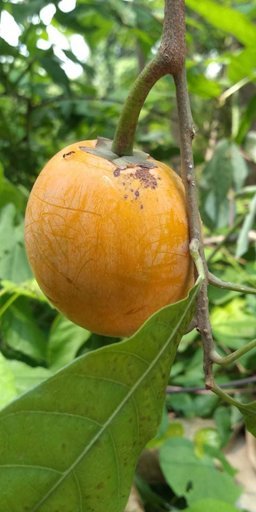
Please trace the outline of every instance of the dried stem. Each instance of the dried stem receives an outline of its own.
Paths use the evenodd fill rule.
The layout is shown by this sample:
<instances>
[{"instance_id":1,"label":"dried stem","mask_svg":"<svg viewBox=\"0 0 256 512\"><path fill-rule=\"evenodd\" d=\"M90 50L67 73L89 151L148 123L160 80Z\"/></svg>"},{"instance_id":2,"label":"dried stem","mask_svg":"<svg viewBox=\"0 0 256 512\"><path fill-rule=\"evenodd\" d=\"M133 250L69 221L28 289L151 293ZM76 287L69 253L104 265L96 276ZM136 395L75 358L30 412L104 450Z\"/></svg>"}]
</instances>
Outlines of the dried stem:
<instances>
[{"instance_id":1,"label":"dried stem","mask_svg":"<svg viewBox=\"0 0 256 512\"><path fill-rule=\"evenodd\" d=\"M163 76L168 74L175 75L182 67L185 57L185 13L184 0L165 0L165 11L162 38L158 52L152 61L147 64L136 80L128 96L121 114L114 138L112 149L114 153L120 156L129 155L133 155L133 146L136 128L140 112L149 93L156 82Z\"/></svg>"}]
</instances>

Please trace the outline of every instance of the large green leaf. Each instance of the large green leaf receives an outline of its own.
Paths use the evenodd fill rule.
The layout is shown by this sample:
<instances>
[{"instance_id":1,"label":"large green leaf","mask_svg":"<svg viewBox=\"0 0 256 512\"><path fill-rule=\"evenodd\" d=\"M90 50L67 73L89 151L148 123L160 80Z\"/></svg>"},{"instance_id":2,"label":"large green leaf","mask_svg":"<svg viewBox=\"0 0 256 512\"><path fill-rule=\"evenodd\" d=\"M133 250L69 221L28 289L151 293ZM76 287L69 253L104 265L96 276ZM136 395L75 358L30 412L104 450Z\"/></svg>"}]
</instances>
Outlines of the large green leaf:
<instances>
[{"instance_id":1,"label":"large green leaf","mask_svg":"<svg viewBox=\"0 0 256 512\"><path fill-rule=\"evenodd\" d=\"M161 468L168 483L176 495L185 497L189 505L205 498L218 499L231 504L235 503L240 494L240 489L229 474L223 471L219 471L215 466L212 458L208 456L200 457L196 455L195 448L192 442L187 439L181 438L170 438L160 449L160 462Z\"/></svg>"},{"instance_id":2,"label":"large green leaf","mask_svg":"<svg viewBox=\"0 0 256 512\"><path fill-rule=\"evenodd\" d=\"M236 10L211 0L186 0L187 5L206 19L211 24L217 28L233 35L242 43L246 45L255 46L256 44L256 37L255 26L248 19L245 15Z\"/></svg>"},{"instance_id":3,"label":"large green leaf","mask_svg":"<svg viewBox=\"0 0 256 512\"><path fill-rule=\"evenodd\" d=\"M86 510L86 512L122 512L128 496L138 456L148 440L154 436L161 418L166 386L179 341L194 312L194 305L198 287L194 286L187 298L172 306L167 306L151 317L133 337L119 343L105 347L81 357L51 378L4 409L0 415L0 512L10 511L15 512L70 512Z\"/></svg>"}]
</instances>

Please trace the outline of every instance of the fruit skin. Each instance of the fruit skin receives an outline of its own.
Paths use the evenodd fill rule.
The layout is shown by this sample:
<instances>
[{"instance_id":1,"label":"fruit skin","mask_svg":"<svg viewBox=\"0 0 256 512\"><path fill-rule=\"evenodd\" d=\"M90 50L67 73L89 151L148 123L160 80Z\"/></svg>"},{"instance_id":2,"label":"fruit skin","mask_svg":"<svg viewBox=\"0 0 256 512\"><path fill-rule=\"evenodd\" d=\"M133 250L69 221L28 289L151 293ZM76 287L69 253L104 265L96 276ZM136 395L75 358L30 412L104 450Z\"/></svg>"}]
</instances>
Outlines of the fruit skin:
<instances>
[{"instance_id":1,"label":"fruit skin","mask_svg":"<svg viewBox=\"0 0 256 512\"><path fill-rule=\"evenodd\" d=\"M103 158L84 151L81 147L95 147L97 141L82 141L68 146L56 154L46 165L35 182L28 201L25 220L25 244L31 266L39 285L54 306L74 322L96 333L120 337L133 334L149 316L161 307L179 300L185 296L193 283L191 261L188 248L188 228L183 186L179 177L167 166L150 158L155 165L151 170L131 163L126 170Z\"/></svg>"}]
</instances>

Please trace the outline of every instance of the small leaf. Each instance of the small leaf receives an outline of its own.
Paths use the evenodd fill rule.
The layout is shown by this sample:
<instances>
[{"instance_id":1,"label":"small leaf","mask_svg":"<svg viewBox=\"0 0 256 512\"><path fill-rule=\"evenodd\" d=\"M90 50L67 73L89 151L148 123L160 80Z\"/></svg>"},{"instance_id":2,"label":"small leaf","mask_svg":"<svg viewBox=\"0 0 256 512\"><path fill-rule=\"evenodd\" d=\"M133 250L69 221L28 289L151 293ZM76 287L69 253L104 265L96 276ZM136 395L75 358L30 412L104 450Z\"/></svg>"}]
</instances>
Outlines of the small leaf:
<instances>
[{"instance_id":1,"label":"small leaf","mask_svg":"<svg viewBox=\"0 0 256 512\"><path fill-rule=\"evenodd\" d=\"M90 332L75 324L63 316L59 314L54 321L52 325L49 338L47 351L48 355L48 363L52 370L57 370L74 359L78 351L91 335Z\"/></svg>"},{"instance_id":2,"label":"small leaf","mask_svg":"<svg viewBox=\"0 0 256 512\"><path fill-rule=\"evenodd\" d=\"M27 300L21 297L14 302L3 315L1 325L2 334L5 344L13 350L26 355L33 359L38 363L45 361L46 351L46 337L42 330L38 327L37 322L30 310Z\"/></svg>"},{"instance_id":3,"label":"small leaf","mask_svg":"<svg viewBox=\"0 0 256 512\"><path fill-rule=\"evenodd\" d=\"M174 305L165 307L151 317L137 333L131 338L88 354L79 358L39 386L11 404L0 413L0 510L16 512L61 512L72 512L80 510L103 512L123 512L129 493L138 456L148 440L154 436L161 418L169 372L181 337L193 315L198 286L194 286L187 298Z\"/></svg>"},{"instance_id":4,"label":"small leaf","mask_svg":"<svg viewBox=\"0 0 256 512\"><path fill-rule=\"evenodd\" d=\"M243 404L236 401L236 406L240 411L243 415L246 426L246 427L251 434L255 437L256 437L256 401L250 402L246 404Z\"/></svg>"},{"instance_id":5,"label":"small leaf","mask_svg":"<svg viewBox=\"0 0 256 512\"><path fill-rule=\"evenodd\" d=\"M214 460L207 456L202 457L198 457L195 452L193 443L187 439L179 438L174 438L168 440L160 449L160 466L168 483L177 496L185 497L189 505L198 501L206 496L209 498L222 500L231 504L235 503L240 494L240 490L230 475L218 470L214 465Z\"/></svg>"}]
</instances>

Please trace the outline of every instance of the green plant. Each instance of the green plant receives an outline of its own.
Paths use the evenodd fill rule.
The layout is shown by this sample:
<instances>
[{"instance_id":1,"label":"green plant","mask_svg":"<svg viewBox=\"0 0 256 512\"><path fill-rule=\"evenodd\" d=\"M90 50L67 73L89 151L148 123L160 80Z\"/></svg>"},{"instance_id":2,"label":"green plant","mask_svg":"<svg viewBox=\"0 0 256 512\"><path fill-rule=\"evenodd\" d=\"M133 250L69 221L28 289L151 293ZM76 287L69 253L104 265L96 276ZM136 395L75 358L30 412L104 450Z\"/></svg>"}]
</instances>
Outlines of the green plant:
<instances>
[{"instance_id":1,"label":"green plant","mask_svg":"<svg viewBox=\"0 0 256 512\"><path fill-rule=\"evenodd\" d=\"M175 413L189 417L214 415L223 447L231 435L233 427L243 423L242 415L233 406L238 404L245 417L249 428L254 431L255 408L253 382L253 353L247 352L243 345L255 336L255 302L244 284L255 288L255 250L251 241L254 212L253 186L249 189L243 187L249 173L240 152L241 146L251 168L246 132L253 122L253 100L246 106L242 93L253 80L253 7L241 2L234 2L232 7L225 5L225 17L221 5L211 0L203 10L200 2L188 2L188 44L192 58L187 61L188 83L192 96L192 104L199 130L194 146L198 170L203 218L206 228L206 254L210 268L221 280L208 276L224 289L208 286L212 327L219 354L229 358L222 361L231 365L213 365L218 395L200 394L200 389L204 386L199 334L194 330L181 337L193 313L193 298L165 311L174 331L168 347L166 335L169 328L163 320L163 312L148 326L160 335L156 346L170 351L168 365L172 361L179 336L182 340L172 367L171 394L167 396L167 403ZM3 157L5 171L13 183L31 183L35 167L39 168L66 136L78 141L89 130L91 139L98 133L111 137L124 90L136 74L136 64L129 46L133 35L146 60L159 35L160 25L156 1L152 16L143 2L137 5L115 2L107 4L99 2L85 17L81 4L72 16L66 16L57 9L54 23L84 32L91 46L94 77L90 79L90 70L86 69L86 80L70 81L60 70L60 60L51 52L35 51L35 31L41 28L35 18L25 31L29 57L22 55L19 48L0 47L9 55L16 53L15 63L5 61L2 68L4 81L1 86ZM4 185L7 196L2 195L3 207L1 221L5 242L1 257L1 371L3 386L2 405L42 380L46 382L9 406L2 414L3 435L5 451L0 458L23 453L28 432L36 443L28 448L28 458L36 459L48 431L45 426L51 422L44 410L36 429L31 420L38 414L37 405L49 409L55 395L59 400L55 407L60 424L66 412L64 432L70 428L68 439L75 439L71 446L82 456L84 452L78 448L80 419L72 429L67 421L86 401L86 392L82 393L81 382L88 383L76 370L85 364L87 376L89 363L104 376L113 358L132 343L113 344L115 340L94 335L75 326L51 308L32 280L24 252L21 220L24 203L24 188L14 189L6 179ZM153 156L163 160L178 153L175 135L169 135L169 107L174 105L174 95L167 77L153 89L144 108L137 140L150 149ZM133 400L134 408L139 405L144 427L149 412L154 417L151 426L143 429L144 442L131 447L131 467L123 469L125 492L127 496L139 447L151 436L159 418L165 389L161 382L161 399L155 394L160 387L157 355L150 351L147 362L152 370L143 373L145 352L133 354L130 377L135 381L130 397L150 383L151 389ZM127 383L116 387L114 382L108 384L91 373L99 393L93 404L98 419L113 404L111 423L114 434L123 434L121 446L125 447L131 424L119 423L123 412L126 419L129 412L126 401L123 410L118 401ZM187 480L185 463L181 477L189 486L180 488L180 482L169 482L169 487L146 490L149 510L165 510L169 507L184 508L190 500L191 481ZM236 506L223 500L221 489L214 481L216 468L213 463L219 453L207 450L203 463L208 460L217 499L190 501L189 510L203 510L207 507L230 510ZM31 494L27 487L29 478L16 467L15 480L20 500L15 499L15 484L12 488L11 506L20 512L21 500L25 504ZM21 27L35 3L17 6L17 17ZM57 423L53 422L54 435L51 447L56 462L61 435ZM220 361L214 352L206 351L208 384L212 385L211 359ZM9 476L14 467L6 466L1 469L2 488L9 487ZM221 76L205 77L210 62L221 65ZM71 482L62 510L71 508L74 497ZM114 495L115 501L106 500L111 512L115 506L122 508L125 499ZM147 330L140 332L141 339L135 338L139 347L145 347L150 337ZM105 34L109 34L102 63L97 58ZM123 376L129 376L128 359L124 357L120 366ZM218 459L223 472L233 479L231 471L223 459ZM243 388L245 384L249 405L241 405L232 397L244 399ZM74 400L74 378L79 380L78 404ZM192 454L193 446L183 441L195 464L199 453ZM0 510L7 511L8 492L3 495ZM114 476L117 465L113 457L107 457ZM41 472L41 480L36 478L35 493L47 476ZM92 486L98 480L102 466L91 477ZM68 369L70 386L60 384ZM231 397L223 393L225 384L233 387ZM240 363L230 352L237 349L242 358ZM108 89L104 78L108 72L112 81ZM53 505L49 498L43 507L48 511ZM197 488L202 478L198 474L193 483ZM129 42L125 41L126 25L129 24ZM107 485L104 490L104 498L112 495ZM220 395L228 401L227 406L220 405ZM92 507L99 508L96 491ZM108 117L108 127L102 127L102 119ZM127 72L123 73L124 61L130 65ZM134 377L134 371L143 377L140 382ZM96 450L98 438L94 436L92 445ZM205 152L208 163L202 173ZM58 395L55 383L60 387L63 397ZM243 226L238 244L238 226ZM16 123L8 122L15 112ZM8 9L15 14L14 5L10 3ZM111 345L92 353L91 349ZM120 461L124 460L124 451L120 450ZM12 85L21 76L16 89ZM222 279L237 283L223 284ZM73 363L75 355L83 356ZM234 503L237 494L230 493ZM95 96L95 83L100 84ZM155 371L158 376L155 380L151 378ZM169 369L164 376L167 383ZM66 363L66 368L55 374ZM97 449L111 446L107 443ZM43 65L47 76L42 74ZM44 450L46 458L50 451Z\"/></svg>"}]
</instances>

